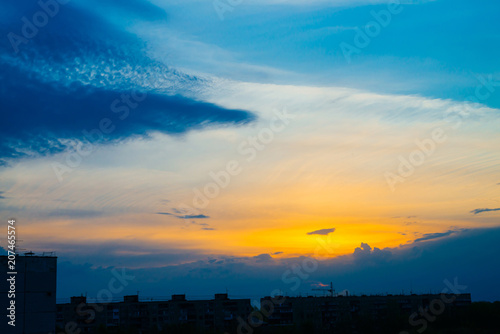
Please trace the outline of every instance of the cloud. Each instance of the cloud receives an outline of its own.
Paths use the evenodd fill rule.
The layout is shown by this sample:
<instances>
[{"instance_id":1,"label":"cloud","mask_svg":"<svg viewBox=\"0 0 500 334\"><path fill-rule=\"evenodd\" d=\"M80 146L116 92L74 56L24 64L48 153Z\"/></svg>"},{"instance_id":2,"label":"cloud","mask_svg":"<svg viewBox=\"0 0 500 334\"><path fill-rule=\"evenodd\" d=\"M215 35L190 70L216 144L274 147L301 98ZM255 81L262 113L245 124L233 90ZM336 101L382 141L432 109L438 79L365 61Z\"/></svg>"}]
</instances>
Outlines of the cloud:
<instances>
[{"instance_id":1,"label":"cloud","mask_svg":"<svg viewBox=\"0 0 500 334\"><path fill-rule=\"evenodd\" d=\"M255 256L252 258L256 259L256 263L268 263L273 261L273 259L271 255L267 254L262 254Z\"/></svg>"},{"instance_id":2,"label":"cloud","mask_svg":"<svg viewBox=\"0 0 500 334\"><path fill-rule=\"evenodd\" d=\"M207 219L211 217L201 214L199 215L192 215L178 216L176 217L183 219Z\"/></svg>"},{"instance_id":3,"label":"cloud","mask_svg":"<svg viewBox=\"0 0 500 334\"><path fill-rule=\"evenodd\" d=\"M166 212L157 212L157 214L161 215L165 215L172 216L176 218L185 220L194 219L209 219L210 217L206 215L201 214L197 215L178 215ZM201 230L212 231L216 230L217 229L212 227L207 223L199 223L193 220L189 222L184 222L184 226L181 228L189 228L190 224L192 225L196 225L201 227ZM181 213L181 211L180 210L174 209L175 212Z\"/></svg>"},{"instance_id":4,"label":"cloud","mask_svg":"<svg viewBox=\"0 0 500 334\"><path fill-rule=\"evenodd\" d=\"M290 295L310 293L310 284L302 284L298 290L291 291L292 284L282 280L283 275L293 264L302 265L305 257L273 259L269 254L261 254L254 257L237 257L218 255L207 255L203 252L163 250L139 241L134 243L121 241L97 245L66 245L68 251L59 251L58 278L58 297L69 297L88 291L92 297L110 280L112 266L120 268L124 263L131 267L130 274L137 277L122 294L131 294L140 289L142 296L156 296L159 290L166 296L177 292L195 295L209 295L226 289L246 296L251 295L255 298L270 294L275 289L280 289ZM313 283L333 281L337 290L347 289L354 294L369 293L399 293L404 289L407 293L412 281L415 292L427 292L431 289L441 291L446 285L442 282L458 276L460 284L469 285L473 300L497 300L500 296L497 287L500 276L500 258L490 256L500 251L500 228L481 230L467 230L456 238L443 238L432 243L424 243L377 251L366 243L360 244L361 256L353 254L325 260L319 260ZM292 273L287 278L299 277ZM120 252L133 250L134 254ZM204 279L204 285L199 285L200 279ZM477 275L478 271L489 275Z\"/></svg>"},{"instance_id":5,"label":"cloud","mask_svg":"<svg viewBox=\"0 0 500 334\"><path fill-rule=\"evenodd\" d=\"M307 233L307 235L327 235L334 232L335 230L335 228L331 228L329 229L323 229L310 232Z\"/></svg>"},{"instance_id":6,"label":"cloud","mask_svg":"<svg viewBox=\"0 0 500 334\"><path fill-rule=\"evenodd\" d=\"M371 245L361 242L360 247L356 247L352 255L354 259L358 262L362 262L366 264L373 264L381 262L385 262L389 260L392 256L392 252L387 249L382 250L376 247L372 249Z\"/></svg>"},{"instance_id":7,"label":"cloud","mask_svg":"<svg viewBox=\"0 0 500 334\"><path fill-rule=\"evenodd\" d=\"M164 215L168 215L173 216L180 219L208 219L211 217L206 215L201 214L197 215L175 215L170 213L164 212L157 212L157 214Z\"/></svg>"},{"instance_id":8,"label":"cloud","mask_svg":"<svg viewBox=\"0 0 500 334\"><path fill-rule=\"evenodd\" d=\"M421 237L416 239L413 241L414 243L431 240L442 238L461 232L465 231L465 229L460 229L462 230L450 230L446 232L436 233L431 233L425 234Z\"/></svg>"},{"instance_id":9,"label":"cloud","mask_svg":"<svg viewBox=\"0 0 500 334\"><path fill-rule=\"evenodd\" d=\"M488 209L490 208L478 208L480 209L476 209L469 212L472 213L475 215L476 215L483 212L487 212L500 211L500 208Z\"/></svg>"},{"instance_id":10,"label":"cloud","mask_svg":"<svg viewBox=\"0 0 500 334\"><path fill-rule=\"evenodd\" d=\"M123 16L123 14L134 17L150 20L164 20L168 19L167 13L161 8L154 5L148 1L140 0L131 0L124 2L117 0L106 0L104 1L86 0L81 3L91 8L95 8L97 7L105 13L108 9L118 16Z\"/></svg>"},{"instance_id":11,"label":"cloud","mask_svg":"<svg viewBox=\"0 0 500 334\"><path fill-rule=\"evenodd\" d=\"M201 214L197 215L178 215L166 212L157 212L157 214L162 215L166 215L174 217L180 219L184 220L197 219L209 219L210 217L206 215ZM201 226L200 230L213 231L217 229L212 227L207 223L199 223L193 220L189 221L191 222L184 222L183 229L189 228L192 225ZM174 212L178 213L182 213L182 211L181 210L173 209Z\"/></svg>"},{"instance_id":12,"label":"cloud","mask_svg":"<svg viewBox=\"0 0 500 334\"><path fill-rule=\"evenodd\" d=\"M78 219L79 218L91 218L100 217L106 215L106 213L102 211L93 210L77 209L57 209L46 214L47 217L62 218Z\"/></svg>"},{"instance_id":13,"label":"cloud","mask_svg":"<svg viewBox=\"0 0 500 334\"><path fill-rule=\"evenodd\" d=\"M75 139L84 143L87 151L90 145L119 142L132 137L148 137L150 132L155 131L173 135L181 134L189 130L202 128L210 124L220 124L224 123L243 124L254 118L250 113L239 111L228 111L211 104L194 101L181 96L169 96L150 92L142 102L134 102L138 109L132 110L120 102L117 108L126 108L119 114L113 113L113 101L119 101L120 96L131 96L129 91L90 87L76 82L72 89L62 88L33 79L6 64L0 76L0 98L7 112L3 113L0 125L0 158L13 158L36 154L47 155L63 151L67 147L62 139ZM126 114L131 115L122 120ZM103 127L103 122L109 124Z\"/></svg>"},{"instance_id":14,"label":"cloud","mask_svg":"<svg viewBox=\"0 0 500 334\"><path fill-rule=\"evenodd\" d=\"M370 253L372 249L367 243L363 243L363 241L360 246L361 247L356 248L354 252L356 255L356 251L358 253Z\"/></svg>"},{"instance_id":15,"label":"cloud","mask_svg":"<svg viewBox=\"0 0 500 334\"><path fill-rule=\"evenodd\" d=\"M0 40L0 98L3 110L0 122L0 164L6 164L7 160L21 157L54 154L69 149L68 140L95 145L122 142L131 138L149 138L153 132L176 135L214 125L239 125L248 123L256 119L253 114L240 110L230 110L184 96L186 92L202 83L200 79L180 73L159 62L148 58L143 41L123 29L102 20L100 16L69 4L64 7L64 15L57 15L27 44L20 44L18 56L7 38ZM1 24L5 31L18 31L19 22L15 20ZM134 0L136 6L146 6ZM18 11L26 9L20 4Z\"/></svg>"},{"instance_id":16,"label":"cloud","mask_svg":"<svg viewBox=\"0 0 500 334\"><path fill-rule=\"evenodd\" d=\"M0 199L4 199L7 197L3 196L4 192L2 191L0 191Z\"/></svg>"},{"instance_id":17,"label":"cloud","mask_svg":"<svg viewBox=\"0 0 500 334\"><path fill-rule=\"evenodd\" d=\"M312 286L320 288L325 287L330 287L330 285L329 284L325 284L320 282L311 284Z\"/></svg>"},{"instance_id":18,"label":"cloud","mask_svg":"<svg viewBox=\"0 0 500 334\"><path fill-rule=\"evenodd\" d=\"M162 245L153 243L144 243L137 239L132 238L129 240L115 240L97 241L90 244L84 240L69 243L65 242L54 243L53 241L46 241L42 242L33 249L36 254L44 251L55 251L60 258L61 262L69 260L74 263L91 263L93 267L115 267L126 266L130 268L156 267L163 266L176 265L180 263L193 262L198 260L204 257L201 250L192 249L188 250L184 249L166 249ZM28 247L32 250L33 246ZM25 247L28 248L25 242Z\"/></svg>"},{"instance_id":19,"label":"cloud","mask_svg":"<svg viewBox=\"0 0 500 334\"><path fill-rule=\"evenodd\" d=\"M330 7L354 7L367 5L386 4L390 3L390 0L322 0L257 0L252 2L254 5L265 6L271 5L276 6L276 5L285 6L305 6L303 7L323 5ZM400 0L401 4L409 5L413 5L422 4L429 2L435 1L437 0ZM199 0L190 0L186 1L182 1L184 3L199 3L205 1ZM182 2L178 0L175 0L176 2Z\"/></svg>"}]
</instances>

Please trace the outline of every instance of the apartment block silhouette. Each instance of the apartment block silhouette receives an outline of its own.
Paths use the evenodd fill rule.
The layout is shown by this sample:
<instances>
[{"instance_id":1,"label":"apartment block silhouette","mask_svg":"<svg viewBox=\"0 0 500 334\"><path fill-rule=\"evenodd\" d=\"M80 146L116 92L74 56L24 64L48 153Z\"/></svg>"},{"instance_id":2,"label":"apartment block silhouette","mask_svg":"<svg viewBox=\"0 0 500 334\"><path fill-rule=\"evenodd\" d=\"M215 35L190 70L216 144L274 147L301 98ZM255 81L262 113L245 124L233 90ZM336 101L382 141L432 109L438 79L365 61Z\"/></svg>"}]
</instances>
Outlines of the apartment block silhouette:
<instances>
[{"instance_id":1,"label":"apartment block silhouette","mask_svg":"<svg viewBox=\"0 0 500 334\"><path fill-rule=\"evenodd\" d=\"M185 295L173 295L170 300L162 301L140 301L138 295L125 296L122 302L100 303L91 301L84 297L72 297L70 303L57 305L57 326L62 329L69 324L76 326L84 333L96 333L99 329L106 328L110 330L129 329L139 333L147 333L170 329L185 330L191 330L200 333L215 331L235 331L238 322L237 317L246 317L253 311L249 299L229 299L227 294L215 294L214 299L206 300L187 300Z\"/></svg>"},{"instance_id":2,"label":"apartment block silhouette","mask_svg":"<svg viewBox=\"0 0 500 334\"><path fill-rule=\"evenodd\" d=\"M316 333L329 333L337 331L346 331L346 327L354 332L364 332L365 327L373 328L381 325L380 331L384 329L382 325L390 323L401 330L409 326L409 318L413 313L415 321L426 316L430 319L447 316L456 318L465 313L471 304L471 297L470 293L460 294L446 295L442 294L378 295L345 296L305 297L265 297L261 299L261 309L266 316L265 325L271 333L273 328L298 328L307 329Z\"/></svg>"},{"instance_id":3,"label":"apartment block silhouette","mask_svg":"<svg viewBox=\"0 0 500 334\"><path fill-rule=\"evenodd\" d=\"M9 269L9 260L7 256L0 256L0 266L2 272L0 276L0 308L6 313L12 301L15 301L15 326L9 325L7 320L11 320L4 315L0 324L0 333L17 334L42 334L55 333L56 301L57 259L55 256L38 256L31 252L22 255L18 254L15 258L15 269L16 274L8 274L13 271ZM15 291L13 298L8 297L13 288ZM10 279L14 276L14 280ZM10 284L14 281L14 285Z\"/></svg>"}]
</instances>

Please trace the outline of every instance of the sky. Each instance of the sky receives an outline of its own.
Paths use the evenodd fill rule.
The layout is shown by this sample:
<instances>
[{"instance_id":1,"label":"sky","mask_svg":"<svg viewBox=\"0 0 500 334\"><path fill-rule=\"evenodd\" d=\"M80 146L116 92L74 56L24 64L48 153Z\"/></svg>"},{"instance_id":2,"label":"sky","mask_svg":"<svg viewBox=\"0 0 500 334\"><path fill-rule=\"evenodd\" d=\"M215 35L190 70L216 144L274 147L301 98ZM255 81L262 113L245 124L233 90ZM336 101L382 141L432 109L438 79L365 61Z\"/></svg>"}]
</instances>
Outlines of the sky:
<instances>
[{"instance_id":1,"label":"sky","mask_svg":"<svg viewBox=\"0 0 500 334\"><path fill-rule=\"evenodd\" d=\"M380 0L283 0L229 1L225 0L33 1L0 4L0 212L3 220L15 218L21 251L55 252L59 258L57 297L61 300L84 293L96 297L118 271L125 270L135 278L113 297L134 294L155 297L184 292L193 298L229 291L230 296L257 298L277 289L288 295L323 294L315 289L333 283L336 290L362 294L439 292L458 281L475 300L500 300L500 247L500 131L500 23L496 15L500 5L493 1L433 0ZM7 248L6 238L1 238L0 247Z\"/></svg>"}]
</instances>

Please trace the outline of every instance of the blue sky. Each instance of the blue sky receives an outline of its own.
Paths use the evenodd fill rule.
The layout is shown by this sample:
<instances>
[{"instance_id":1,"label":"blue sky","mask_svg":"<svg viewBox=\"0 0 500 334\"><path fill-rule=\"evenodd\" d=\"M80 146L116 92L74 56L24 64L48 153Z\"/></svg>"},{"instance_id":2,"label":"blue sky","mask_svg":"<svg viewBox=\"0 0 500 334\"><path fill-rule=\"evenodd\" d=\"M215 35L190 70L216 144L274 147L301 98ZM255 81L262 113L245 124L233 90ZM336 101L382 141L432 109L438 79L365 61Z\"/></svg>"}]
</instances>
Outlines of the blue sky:
<instances>
[{"instance_id":1,"label":"blue sky","mask_svg":"<svg viewBox=\"0 0 500 334\"><path fill-rule=\"evenodd\" d=\"M178 0L88 1L72 0L47 16L36 1L0 4L2 38L0 42L0 216L17 218L23 248L36 251L56 251L59 256L59 299L87 291L95 294L109 280L111 268L128 268L138 277L125 292L209 294L229 290L234 294L268 294L267 288L288 289L286 270L317 257L319 267L290 294L305 293L334 279L339 289L365 293L442 291L444 279L462 281L477 300L498 300L499 252L495 239L500 225L499 122L500 95L498 3L489 1L406 0L397 5L381 0L336 1L266 0L229 5L224 1ZM375 32L376 15L390 20ZM316 254L315 250L326 243L336 251ZM348 45L358 50L347 59L341 48ZM25 23L44 19L35 32ZM369 30L365 47L357 40Z\"/></svg>"},{"instance_id":2,"label":"blue sky","mask_svg":"<svg viewBox=\"0 0 500 334\"><path fill-rule=\"evenodd\" d=\"M381 92L399 92L454 99L469 95L478 84L474 74L489 74L498 72L498 20L489 14L497 9L497 4L485 1L471 5L470 1L439 1L403 2L401 14L392 15L390 24L381 31L360 54L353 57L351 64L347 64L339 46L343 41L352 44L357 28L364 29L367 24L374 19L371 13L387 9L387 2L364 1L353 7L343 2L299 2L295 5L255 4L243 2L231 12L225 12L223 21L218 20L210 2L189 1L183 6L173 7L171 19L172 26L199 42L220 48L240 62L269 67L294 73L294 83L339 84L357 88L368 88ZM488 105L496 106L497 100L488 100ZM219 69L226 75L232 70ZM289 80L279 77L270 76L276 80ZM209 70L207 65L200 70ZM210 59L216 63L219 59ZM196 25L190 24L194 20Z\"/></svg>"}]
</instances>

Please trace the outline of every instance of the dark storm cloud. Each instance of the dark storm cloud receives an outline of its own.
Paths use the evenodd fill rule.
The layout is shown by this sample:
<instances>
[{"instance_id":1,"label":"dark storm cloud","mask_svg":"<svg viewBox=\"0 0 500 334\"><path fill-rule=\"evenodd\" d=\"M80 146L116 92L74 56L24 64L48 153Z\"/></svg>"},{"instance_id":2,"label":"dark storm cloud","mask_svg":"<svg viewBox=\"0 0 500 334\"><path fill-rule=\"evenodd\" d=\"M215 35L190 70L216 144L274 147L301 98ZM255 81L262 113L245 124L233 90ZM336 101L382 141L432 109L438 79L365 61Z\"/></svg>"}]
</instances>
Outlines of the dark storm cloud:
<instances>
[{"instance_id":1,"label":"dark storm cloud","mask_svg":"<svg viewBox=\"0 0 500 334\"><path fill-rule=\"evenodd\" d=\"M16 54L8 37L0 40L0 104L2 109L0 123L0 164L5 164L8 159L36 155L47 155L63 151L66 147L64 139L75 139L80 141L102 144L119 142L136 137L147 137L154 132L176 135L215 124L221 125L226 124L236 125L248 123L255 119L254 115L246 111L226 109L179 95L201 81L195 77L184 75L146 56L144 43L135 36L103 21L100 17L75 6L68 4L28 42L15 45L20 51ZM2 23L1 30L21 34L22 21L13 19L41 8L16 3L10 4L11 21ZM126 6L151 6L142 2L134 1ZM160 87L170 87L167 92ZM116 1L107 1L112 5Z\"/></svg>"}]
</instances>

